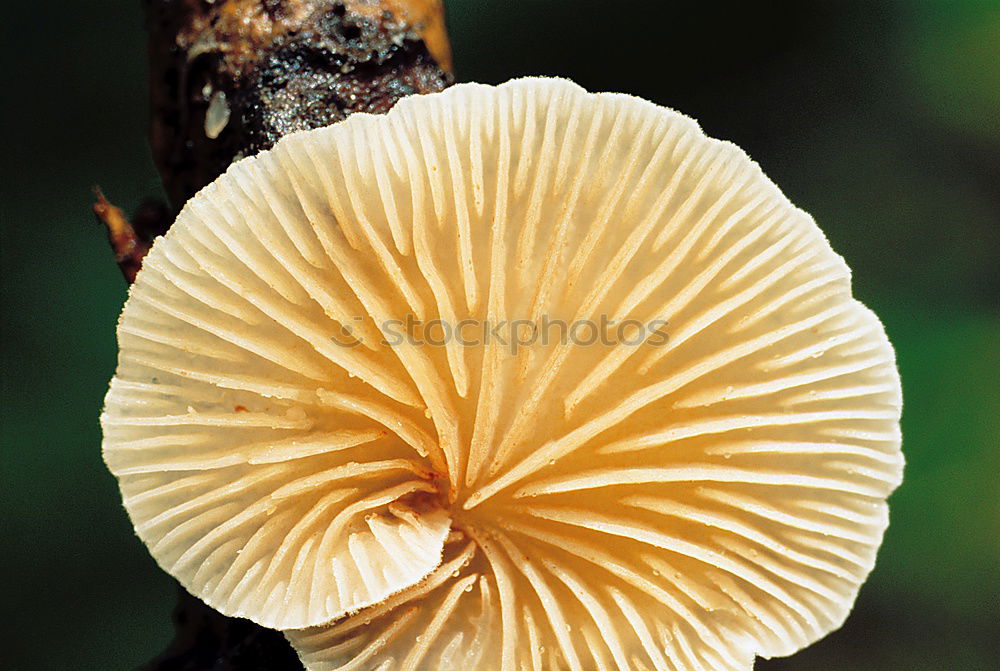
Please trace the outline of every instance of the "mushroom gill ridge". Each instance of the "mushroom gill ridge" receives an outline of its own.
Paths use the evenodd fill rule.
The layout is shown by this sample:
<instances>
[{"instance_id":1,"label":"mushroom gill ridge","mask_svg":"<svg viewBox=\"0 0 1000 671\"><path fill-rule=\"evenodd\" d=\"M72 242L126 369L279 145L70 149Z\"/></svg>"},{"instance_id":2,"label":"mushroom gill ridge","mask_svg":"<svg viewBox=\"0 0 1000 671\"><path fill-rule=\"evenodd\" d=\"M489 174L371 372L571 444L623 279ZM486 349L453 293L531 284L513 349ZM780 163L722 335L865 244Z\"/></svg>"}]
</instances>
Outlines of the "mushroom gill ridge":
<instances>
[{"instance_id":1,"label":"mushroom gill ridge","mask_svg":"<svg viewBox=\"0 0 1000 671\"><path fill-rule=\"evenodd\" d=\"M120 356L103 417L105 454L137 531L160 565L218 610L283 630L310 669L750 669L755 656L788 655L840 626L872 565L887 522L886 498L901 480L899 381L891 347L877 318L851 297L849 272L809 216L794 207L737 146L707 138L688 117L627 95L589 93L565 80L528 78L495 87L464 83L438 94L405 98L385 116L355 115L334 126L290 135L268 152L239 162L192 200L145 260L119 323Z\"/></svg>"}]
</instances>

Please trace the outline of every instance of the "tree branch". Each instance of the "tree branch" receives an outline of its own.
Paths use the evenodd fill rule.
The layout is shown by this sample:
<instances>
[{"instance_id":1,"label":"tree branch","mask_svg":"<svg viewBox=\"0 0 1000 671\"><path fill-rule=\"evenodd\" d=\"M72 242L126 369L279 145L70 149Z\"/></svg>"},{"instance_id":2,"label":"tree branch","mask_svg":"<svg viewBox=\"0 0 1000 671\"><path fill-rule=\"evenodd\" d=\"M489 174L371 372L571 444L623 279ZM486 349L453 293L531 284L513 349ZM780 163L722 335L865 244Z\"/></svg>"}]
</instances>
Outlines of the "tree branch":
<instances>
[{"instance_id":1,"label":"tree branch","mask_svg":"<svg viewBox=\"0 0 1000 671\"><path fill-rule=\"evenodd\" d=\"M329 125L356 111L383 113L405 95L438 91L451 84L450 56L443 28L443 8L440 0L146 0L150 43L152 123L151 140L154 157L172 205L176 208L224 171L234 159L271 147L280 137L293 131Z\"/></svg>"},{"instance_id":2,"label":"tree branch","mask_svg":"<svg viewBox=\"0 0 1000 671\"><path fill-rule=\"evenodd\" d=\"M405 95L438 91L452 83L450 49L445 30L442 0L145 0L149 35L151 107L151 146L171 207L145 203L130 222L120 208L110 204L98 190L94 213L107 229L113 251L127 281L132 283L154 236L164 232L173 216L192 195L219 176L234 160L269 148L287 133L329 125L355 112L384 113ZM302 668L282 634L239 619L225 617L181 589L174 615L176 638L166 652L146 666L144 671L282 671Z\"/></svg>"}]
</instances>

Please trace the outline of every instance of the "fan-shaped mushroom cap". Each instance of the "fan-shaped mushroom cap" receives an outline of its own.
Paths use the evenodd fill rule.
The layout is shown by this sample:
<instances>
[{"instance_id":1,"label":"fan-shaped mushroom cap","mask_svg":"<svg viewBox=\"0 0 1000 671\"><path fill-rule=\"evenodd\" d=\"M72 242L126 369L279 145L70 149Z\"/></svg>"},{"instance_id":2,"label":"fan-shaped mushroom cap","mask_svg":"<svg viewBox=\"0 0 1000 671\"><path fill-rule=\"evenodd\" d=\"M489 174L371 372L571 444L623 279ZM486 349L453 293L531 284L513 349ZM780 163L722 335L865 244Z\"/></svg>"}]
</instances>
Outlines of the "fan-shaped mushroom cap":
<instances>
[{"instance_id":1,"label":"fan-shaped mushroom cap","mask_svg":"<svg viewBox=\"0 0 1000 671\"><path fill-rule=\"evenodd\" d=\"M497 87L460 85L438 94L405 99L384 117L357 115L331 127L288 136L271 151L240 162L190 202L144 263L120 321L120 362L103 417L106 455L138 532L160 564L215 608L285 630L310 669L543 668L750 669L754 655L787 655L841 625L871 567L887 521L886 497L900 481L900 391L893 353L878 320L851 296L849 271L808 215L795 208L738 147L705 137L693 120L626 95L591 94L562 79L523 79ZM438 330L401 336L407 316ZM586 345L599 330L611 339Z\"/></svg>"}]
</instances>

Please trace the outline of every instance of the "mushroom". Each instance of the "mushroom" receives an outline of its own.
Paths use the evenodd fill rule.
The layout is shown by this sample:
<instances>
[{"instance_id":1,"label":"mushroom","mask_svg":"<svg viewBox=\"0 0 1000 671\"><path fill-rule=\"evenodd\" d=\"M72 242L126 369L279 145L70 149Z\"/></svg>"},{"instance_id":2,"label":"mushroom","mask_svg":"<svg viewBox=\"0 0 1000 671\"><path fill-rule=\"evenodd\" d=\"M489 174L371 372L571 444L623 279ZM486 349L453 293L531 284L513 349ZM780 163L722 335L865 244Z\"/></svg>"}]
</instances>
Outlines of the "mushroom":
<instances>
[{"instance_id":1,"label":"mushroom","mask_svg":"<svg viewBox=\"0 0 1000 671\"><path fill-rule=\"evenodd\" d=\"M211 607L284 631L310 669L750 669L755 656L786 656L841 626L874 559L887 523L886 498L901 481L900 386L892 349L877 318L851 296L849 270L808 214L796 209L737 146L706 137L691 118L628 95L592 94L565 80L527 77L495 87L469 84L403 100L385 116L357 114L334 126L289 135L268 152L238 162L188 203L167 235L155 243L131 291L119 324L120 356L103 415L104 453L138 534L160 565Z\"/></svg>"}]
</instances>

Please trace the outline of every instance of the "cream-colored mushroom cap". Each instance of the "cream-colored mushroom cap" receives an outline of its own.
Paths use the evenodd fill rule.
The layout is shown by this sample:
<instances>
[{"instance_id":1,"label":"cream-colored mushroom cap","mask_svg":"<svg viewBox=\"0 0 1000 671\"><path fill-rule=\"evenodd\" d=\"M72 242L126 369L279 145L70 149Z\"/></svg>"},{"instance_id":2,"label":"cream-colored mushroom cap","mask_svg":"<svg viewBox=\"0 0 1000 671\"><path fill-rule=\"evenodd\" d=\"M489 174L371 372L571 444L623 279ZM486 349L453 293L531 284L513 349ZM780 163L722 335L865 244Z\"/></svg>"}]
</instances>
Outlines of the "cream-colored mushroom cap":
<instances>
[{"instance_id":1,"label":"cream-colored mushroom cap","mask_svg":"<svg viewBox=\"0 0 1000 671\"><path fill-rule=\"evenodd\" d=\"M810 217L793 206L739 148L705 136L690 118L631 96L588 93L568 81L532 78L497 86L460 85L438 94L406 98L385 116L355 115L334 126L290 135L270 151L238 163L188 203L167 235L155 243L130 293L119 326L120 357L103 416L105 456L138 533L160 565L213 608L285 631L309 670L750 669L755 656L788 655L841 625L871 567L887 521L886 498L901 480L900 389L893 353L878 319L852 297L849 272Z\"/></svg>"}]
</instances>

